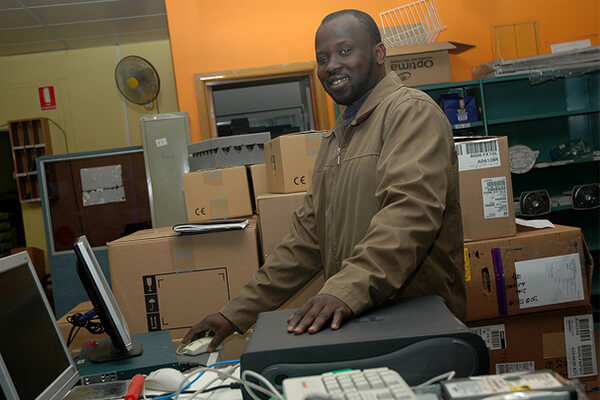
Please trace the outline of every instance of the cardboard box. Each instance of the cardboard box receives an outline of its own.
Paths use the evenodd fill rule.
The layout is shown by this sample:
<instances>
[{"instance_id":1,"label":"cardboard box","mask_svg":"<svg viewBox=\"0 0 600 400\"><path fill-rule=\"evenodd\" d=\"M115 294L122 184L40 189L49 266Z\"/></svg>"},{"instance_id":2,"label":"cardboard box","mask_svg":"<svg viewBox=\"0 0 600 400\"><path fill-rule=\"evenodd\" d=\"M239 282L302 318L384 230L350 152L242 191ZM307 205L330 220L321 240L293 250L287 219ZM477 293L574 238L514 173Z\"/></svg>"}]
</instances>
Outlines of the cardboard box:
<instances>
[{"instance_id":1,"label":"cardboard box","mask_svg":"<svg viewBox=\"0 0 600 400\"><path fill-rule=\"evenodd\" d=\"M265 156L268 185L270 193L289 193L306 191L312 182L312 171L314 167L314 163L322 140L322 136L325 131L313 131L294 134L289 134L280 136L265 144Z\"/></svg>"},{"instance_id":2,"label":"cardboard box","mask_svg":"<svg viewBox=\"0 0 600 400\"><path fill-rule=\"evenodd\" d=\"M267 178L266 170L266 166L263 162L262 164L256 164L248 166L250 179L251 183L252 195L253 208L256 212L257 208L256 199L260 195L269 193L268 183Z\"/></svg>"},{"instance_id":3,"label":"cardboard box","mask_svg":"<svg viewBox=\"0 0 600 400\"><path fill-rule=\"evenodd\" d=\"M273 250L289 232L293 212L297 209L302 206L306 192L296 192L298 193L276 194L265 194L257 196L257 211L259 222L260 237L263 255L265 260Z\"/></svg>"},{"instance_id":4,"label":"cardboard box","mask_svg":"<svg viewBox=\"0 0 600 400\"><path fill-rule=\"evenodd\" d=\"M227 168L206 170L182 174L188 222L198 222L212 220L227 219L252 215L252 207L247 174L245 165Z\"/></svg>"},{"instance_id":5,"label":"cardboard box","mask_svg":"<svg viewBox=\"0 0 600 400\"><path fill-rule=\"evenodd\" d=\"M446 41L448 42L438 42L427 44L386 48L386 68L388 72L392 71L396 72L406 86L412 87L416 86L433 84L451 82L451 74L450 69L449 54L457 54L474 47L474 45L456 42Z\"/></svg>"},{"instance_id":6,"label":"cardboard box","mask_svg":"<svg viewBox=\"0 0 600 400\"><path fill-rule=\"evenodd\" d=\"M465 244L465 273L467 300L466 322L520 314L528 314L545 311L585 305L590 303L590 294L593 262L584 240L580 228L557 225L555 228L535 229L525 228L514 237L470 242Z\"/></svg>"},{"instance_id":7,"label":"cardboard box","mask_svg":"<svg viewBox=\"0 0 600 400\"><path fill-rule=\"evenodd\" d=\"M257 197L257 209L259 221L259 228L263 254L265 261L276 246L280 244L284 237L289 233L291 221L292 213L303 204L305 192L297 192L299 193L281 194L264 194ZM286 302L280 308L285 309L300 308L311 297L317 294L323 286L325 281L323 273L319 273L302 289Z\"/></svg>"},{"instance_id":8,"label":"cardboard box","mask_svg":"<svg viewBox=\"0 0 600 400\"><path fill-rule=\"evenodd\" d=\"M460 196L463 226L464 241L511 236L515 235L516 229L514 206L507 137L454 137L458 157Z\"/></svg>"},{"instance_id":9,"label":"cardboard box","mask_svg":"<svg viewBox=\"0 0 600 400\"><path fill-rule=\"evenodd\" d=\"M208 314L216 312L231 299L239 294L243 285L250 280L259 266L258 259L256 219L252 217L246 230L190 235L177 235L169 227L139 231L127 236L108 243L108 252L113 292L132 333L140 333L162 329L169 330L173 339L182 338L190 328Z\"/></svg>"},{"instance_id":10,"label":"cardboard box","mask_svg":"<svg viewBox=\"0 0 600 400\"><path fill-rule=\"evenodd\" d=\"M490 374L550 369L569 379L579 379L586 384L586 389L590 390L598 386L598 331L595 338L591 305L520 316L513 316L484 321L468 322L467 325L480 335L487 344L490 358Z\"/></svg>"},{"instance_id":11,"label":"cardboard box","mask_svg":"<svg viewBox=\"0 0 600 400\"><path fill-rule=\"evenodd\" d=\"M75 335L73 341L68 347L72 355L76 355L79 354L84 343L96 340L100 340L108 338L107 333L97 334L93 334L83 327L75 334L76 328L73 332ZM69 333L71 332L72 324L68 322L67 317L77 313L83 314L93 309L93 306L90 301L86 301L79 304L69 311L64 316L57 320L57 323L66 344L68 341Z\"/></svg>"}]
</instances>

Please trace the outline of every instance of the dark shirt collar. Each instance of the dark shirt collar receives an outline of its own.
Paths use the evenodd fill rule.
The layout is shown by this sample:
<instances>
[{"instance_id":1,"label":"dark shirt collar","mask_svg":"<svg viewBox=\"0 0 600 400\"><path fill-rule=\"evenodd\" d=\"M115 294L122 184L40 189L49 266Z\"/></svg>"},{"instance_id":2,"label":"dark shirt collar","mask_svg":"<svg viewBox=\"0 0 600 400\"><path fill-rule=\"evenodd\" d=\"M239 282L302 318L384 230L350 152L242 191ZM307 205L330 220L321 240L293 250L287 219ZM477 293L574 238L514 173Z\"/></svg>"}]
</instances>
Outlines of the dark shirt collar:
<instances>
[{"instance_id":1,"label":"dark shirt collar","mask_svg":"<svg viewBox=\"0 0 600 400\"><path fill-rule=\"evenodd\" d=\"M360 108L364 103L373 90L373 88L367 92L360 98L347 107L344 111L343 117L344 123L344 129L347 128L356 116Z\"/></svg>"}]
</instances>

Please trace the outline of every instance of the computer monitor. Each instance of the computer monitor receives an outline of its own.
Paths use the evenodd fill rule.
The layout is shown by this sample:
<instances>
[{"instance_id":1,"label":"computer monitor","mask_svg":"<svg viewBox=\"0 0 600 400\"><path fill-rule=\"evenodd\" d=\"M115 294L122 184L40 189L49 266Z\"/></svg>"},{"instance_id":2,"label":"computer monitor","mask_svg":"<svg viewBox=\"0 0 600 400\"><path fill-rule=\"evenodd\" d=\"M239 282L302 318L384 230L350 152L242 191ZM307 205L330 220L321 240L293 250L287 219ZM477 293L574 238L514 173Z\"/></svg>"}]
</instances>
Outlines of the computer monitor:
<instances>
[{"instance_id":1,"label":"computer monitor","mask_svg":"<svg viewBox=\"0 0 600 400\"><path fill-rule=\"evenodd\" d=\"M79 381L79 373L73 362L65 342L62 337L54 316L27 252L22 252L0 259L0 399L33 400L61 399Z\"/></svg>"},{"instance_id":2,"label":"computer monitor","mask_svg":"<svg viewBox=\"0 0 600 400\"><path fill-rule=\"evenodd\" d=\"M132 340L128 327L116 300L85 235L81 235L75 242L74 249L77 256L77 264L76 269L82 284L87 293L106 332L111 340L89 350L89 359L93 362L103 362L119 360L142 355L142 345L138 342Z\"/></svg>"}]
</instances>

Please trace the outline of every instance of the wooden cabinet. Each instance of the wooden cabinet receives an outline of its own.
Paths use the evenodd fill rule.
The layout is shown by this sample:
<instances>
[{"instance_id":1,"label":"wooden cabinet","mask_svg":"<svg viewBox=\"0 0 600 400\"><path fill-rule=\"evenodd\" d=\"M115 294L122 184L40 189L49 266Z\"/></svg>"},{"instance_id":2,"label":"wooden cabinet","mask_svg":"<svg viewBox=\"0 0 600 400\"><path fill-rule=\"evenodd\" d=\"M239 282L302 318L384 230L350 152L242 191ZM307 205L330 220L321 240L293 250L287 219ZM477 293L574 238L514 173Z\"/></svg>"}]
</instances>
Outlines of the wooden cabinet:
<instances>
[{"instance_id":1,"label":"wooden cabinet","mask_svg":"<svg viewBox=\"0 0 600 400\"><path fill-rule=\"evenodd\" d=\"M52 147L49 128L48 119L44 118L9 121L9 134L14 165L15 177L17 184L20 201L23 202L40 201L40 197L38 179L38 173L36 167L36 158L42 156L52 154Z\"/></svg>"}]
</instances>

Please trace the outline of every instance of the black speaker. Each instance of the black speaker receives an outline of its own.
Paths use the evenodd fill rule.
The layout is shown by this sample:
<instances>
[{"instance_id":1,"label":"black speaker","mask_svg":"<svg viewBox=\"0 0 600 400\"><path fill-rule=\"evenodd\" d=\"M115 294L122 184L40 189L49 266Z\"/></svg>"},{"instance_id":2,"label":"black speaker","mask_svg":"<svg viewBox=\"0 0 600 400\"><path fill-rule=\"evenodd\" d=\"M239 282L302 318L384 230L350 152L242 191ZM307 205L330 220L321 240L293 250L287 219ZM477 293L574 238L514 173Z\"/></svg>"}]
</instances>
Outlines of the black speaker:
<instances>
[{"instance_id":1,"label":"black speaker","mask_svg":"<svg viewBox=\"0 0 600 400\"><path fill-rule=\"evenodd\" d=\"M600 207L600 183L591 183L593 184L578 185L573 188L571 195L573 209L578 210L583 210L592 209Z\"/></svg>"},{"instance_id":2,"label":"black speaker","mask_svg":"<svg viewBox=\"0 0 600 400\"><path fill-rule=\"evenodd\" d=\"M537 191L521 192L519 203L520 205L520 215L526 217L543 215L551 212L551 200L549 194L546 190L535 190Z\"/></svg>"}]
</instances>

